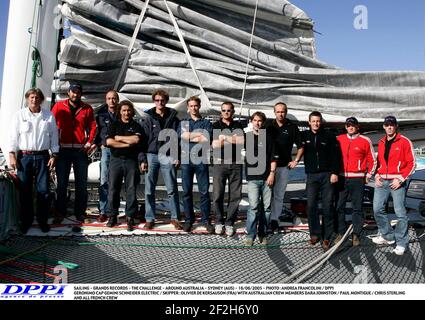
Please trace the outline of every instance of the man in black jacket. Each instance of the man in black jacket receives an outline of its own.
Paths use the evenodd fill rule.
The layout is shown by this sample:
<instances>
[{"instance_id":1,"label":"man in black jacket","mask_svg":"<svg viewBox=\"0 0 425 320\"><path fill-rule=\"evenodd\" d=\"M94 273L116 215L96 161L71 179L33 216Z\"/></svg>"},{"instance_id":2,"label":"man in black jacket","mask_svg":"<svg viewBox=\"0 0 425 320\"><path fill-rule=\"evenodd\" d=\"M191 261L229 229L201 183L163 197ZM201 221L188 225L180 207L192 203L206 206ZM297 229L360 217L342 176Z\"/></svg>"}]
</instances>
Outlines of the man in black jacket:
<instances>
[{"instance_id":1,"label":"man in black jacket","mask_svg":"<svg viewBox=\"0 0 425 320\"><path fill-rule=\"evenodd\" d=\"M173 109L165 107L169 100L169 94L161 89L152 94L152 99L156 106L147 111L148 117L145 118L143 126L144 133L147 138L146 152L139 153L139 160L141 164L141 171L146 172L145 178L146 223L143 228L149 230L154 228L155 220L155 191L160 170L166 186L171 214L171 224L178 230L183 230L179 220L180 212L177 182L177 167L179 166L178 137L177 131L180 121L177 117L177 112Z\"/></svg>"},{"instance_id":2,"label":"man in black jacket","mask_svg":"<svg viewBox=\"0 0 425 320\"><path fill-rule=\"evenodd\" d=\"M322 247L326 252L330 247L330 241L333 231L333 219L334 211L333 204L334 186L338 179L340 160L339 146L335 136L330 133L323 130L321 126L323 121L321 113L317 111L312 111L309 116L309 120L310 130L302 132L301 139L304 151L304 157L305 171L307 175L307 209L310 237L309 243L313 245L322 240ZM318 210L318 198L320 192L322 199L323 217L322 232L320 226L320 222Z\"/></svg>"},{"instance_id":3,"label":"man in black jacket","mask_svg":"<svg viewBox=\"0 0 425 320\"><path fill-rule=\"evenodd\" d=\"M271 207L270 229L272 232L278 230L278 217L282 214L284 197L288 182L290 170L296 167L303 153L298 126L286 118L288 111L287 105L282 102L277 102L274 107L275 119L270 126L267 127L268 133L273 137L275 148L274 160L276 161L276 165L275 182L273 188L273 193ZM294 144L297 146L297 153L294 159L292 159L292 151Z\"/></svg>"}]
</instances>

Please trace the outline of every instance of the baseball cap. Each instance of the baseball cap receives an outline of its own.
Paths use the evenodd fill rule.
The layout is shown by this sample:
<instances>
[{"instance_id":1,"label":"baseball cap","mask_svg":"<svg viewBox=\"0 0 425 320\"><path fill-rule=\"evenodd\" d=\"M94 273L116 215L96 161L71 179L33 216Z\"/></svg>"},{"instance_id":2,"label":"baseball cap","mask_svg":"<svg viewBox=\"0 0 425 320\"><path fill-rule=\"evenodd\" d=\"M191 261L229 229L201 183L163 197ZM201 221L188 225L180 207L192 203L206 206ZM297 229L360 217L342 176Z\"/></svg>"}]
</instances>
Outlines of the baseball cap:
<instances>
[{"instance_id":1,"label":"baseball cap","mask_svg":"<svg viewBox=\"0 0 425 320\"><path fill-rule=\"evenodd\" d=\"M348 117L345 122L345 124L357 125L359 124L358 120L354 117Z\"/></svg>"},{"instance_id":2,"label":"baseball cap","mask_svg":"<svg viewBox=\"0 0 425 320\"><path fill-rule=\"evenodd\" d=\"M397 121L395 117L393 116L388 116L386 117L385 117L384 121L384 125L388 124L397 125Z\"/></svg>"},{"instance_id":3,"label":"baseball cap","mask_svg":"<svg viewBox=\"0 0 425 320\"><path fill-rule=\"evenodd\" d=\"M79 90L82 94L82 88L81 84L75 83L77 84L71 84L69 87L68 91L73 91L73 92L77 90Z\"/></svg>"}]
</instances>

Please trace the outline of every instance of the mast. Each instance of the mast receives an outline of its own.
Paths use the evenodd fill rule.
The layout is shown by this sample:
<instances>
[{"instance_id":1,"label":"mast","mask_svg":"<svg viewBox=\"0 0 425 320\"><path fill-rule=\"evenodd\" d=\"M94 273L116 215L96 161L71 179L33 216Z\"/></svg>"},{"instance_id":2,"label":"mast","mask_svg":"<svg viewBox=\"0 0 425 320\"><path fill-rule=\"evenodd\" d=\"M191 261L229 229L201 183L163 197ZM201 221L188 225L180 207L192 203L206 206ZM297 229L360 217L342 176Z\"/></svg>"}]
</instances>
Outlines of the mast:
<instances>
[{"instance_id":1,"label":"mast","mask_svg":"<svg viewBox=\"0 0 425 320\"><path fill-rule=\"evenodd\" d=\"M19 109L25 106L25 93L31 86L33 63L32 59L34 48L38 50L42 67L42 75L36 78L36 86L42 90L46 97L43 107L50 108L51 88L57 61L57 48L59 28L60 12L57 8L59 0L10 0L7 33L4 66L0 115L0 146L7 161L8 161L10 126L13 117Z\"/></svg>"}]
</instances>

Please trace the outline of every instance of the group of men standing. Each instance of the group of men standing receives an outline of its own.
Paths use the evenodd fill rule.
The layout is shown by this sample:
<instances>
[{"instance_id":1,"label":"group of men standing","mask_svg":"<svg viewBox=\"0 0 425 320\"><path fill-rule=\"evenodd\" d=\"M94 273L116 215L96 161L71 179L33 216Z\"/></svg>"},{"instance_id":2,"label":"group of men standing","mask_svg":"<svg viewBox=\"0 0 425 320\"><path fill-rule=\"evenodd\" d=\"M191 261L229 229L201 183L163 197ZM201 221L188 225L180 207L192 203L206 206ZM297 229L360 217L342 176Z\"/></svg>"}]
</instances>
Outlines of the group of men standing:
<instances>
[{"instance_id":1,"label":"group of men standing","mask_svg":"<svg viewBox=\"0 0 425 320\"><path fill-rule=\"evenodd\" d=\"M188 116L180 121L175 110L166 106L169 100L168 92L156 90L151 96L155 106L148 111L142 125L134 120L135 108L129 100L119 102L118 92L112 90L107 92L104 105L99 109L95 118L92 107L81 101L82 85L74 84L69 87L67 99L56 103L50 112L40 108L44 97L40 89L30 89L26 94L28 108L21 110L15 119L11 139L10 162L22 182L23 212L21 229L25 233L31 225L35 214L32 198L34 178L37 191L37 220L42 231L47 233L50 229L47 223L49 190L48 185L49 170L56 166L57 182L56 223L65 217L69 172L73 166L75 181L75 203L74 212L77 220L84 221L87 204L87 184L88 154L99 146L101 150L98 222L107 222L108 227L116 226L122 185L124 179L126 202L127 229L132 232L135 224L134 217L138 210L136 191L141 172L145 174L145 196L146 222L143 228L149 230L155 227L155 192L160 171L165 183L171 215L171 224L178 230L191 231L195 222L193 188L193 179L196 175L200 201L201 223L209 233L232 236L242 194L242 175L245 166L249 204L247 219L245 245L252 245L257 236L261 245L267 245L267 231L277 229L290 171L295 168L303 156L306 174L307 208L311 246L320 242L325 251L329 249L334 231L338 234L333 242L339 242L346 230L345 213L347 198L351 198L353 210L353 246L359 245L363 222L362 202L365 183L375 174L374 212L380 235L372 240L378 244L397 244L394 253L403 254L408 244L406 211L404 207L405 181L414 171L415 163L412 144L408 139L397 132L397 120L392 116L385 117L383 125L386 135L379 141L377 160L370 140L359 133L360 126L356 117L348 117L345 123L346 133L337 137L323 128L323 119L320 112L314 111L308 116L309 130L300 132L297 126L286 117L288 110L285 102L276 103L274 107L275 119L266 128L266 116L261 112L255 112L251 117L252 130L246 133L240 122L233 119L235 108L231 102L224 102L221 106L220 120L212 124L200 115L201 101L198 97L188 98ZM395 231L390 227L385 211L385 205L391 193L398 221ZM177 169L180 165L182 173L183 200L185 219L180 225L180 211L177 181ZM209 169L212 151L213 185L212 206L209 193ZM319 194L321 195L323 220L321 224L318 207ZM226 184L230 186L227 207L224 207ZM334 230L335 198L336 202L337 230ZM215 214L215 228L211 223L212 208ZM296 156L291 157L294 144L297 149ZM242 148L246 155L242 159Z\"/></svg>"}]
</instances>

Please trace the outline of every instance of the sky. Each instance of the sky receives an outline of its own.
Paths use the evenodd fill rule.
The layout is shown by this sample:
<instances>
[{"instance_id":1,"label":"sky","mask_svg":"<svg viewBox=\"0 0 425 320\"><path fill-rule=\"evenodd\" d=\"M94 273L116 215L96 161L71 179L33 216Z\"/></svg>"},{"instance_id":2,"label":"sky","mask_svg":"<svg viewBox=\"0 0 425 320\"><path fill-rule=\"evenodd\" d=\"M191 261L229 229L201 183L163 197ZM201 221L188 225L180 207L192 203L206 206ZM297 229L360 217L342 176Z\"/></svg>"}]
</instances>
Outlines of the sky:
<instances>
[{"instance_id":1,"label":"sky","mask_svg":"<svg viewBox=\"0 0 425 320\"><path fill-rule=\"evenodd\" d=\"M410 0L406 1L394 0L292 0L291 2L306 12L308 16L315 21L316 36L317 58L328 63L348 70L369 71L387 71L394 70L403 71L408 70L425 71L425 0ZM9 0L0 0L0 93L1 89L8 13L8 6ZM359 29L354 26L355 21L363 22L362 27L366 27L363 21L367 21L367 29ZM355 10L359 6L363 6L361 14ZM367 11L367 19L359 19L365 15L365 7ZM262 1L273 1L271 0L258 0Z\"/></svg>"}]
</instances>

